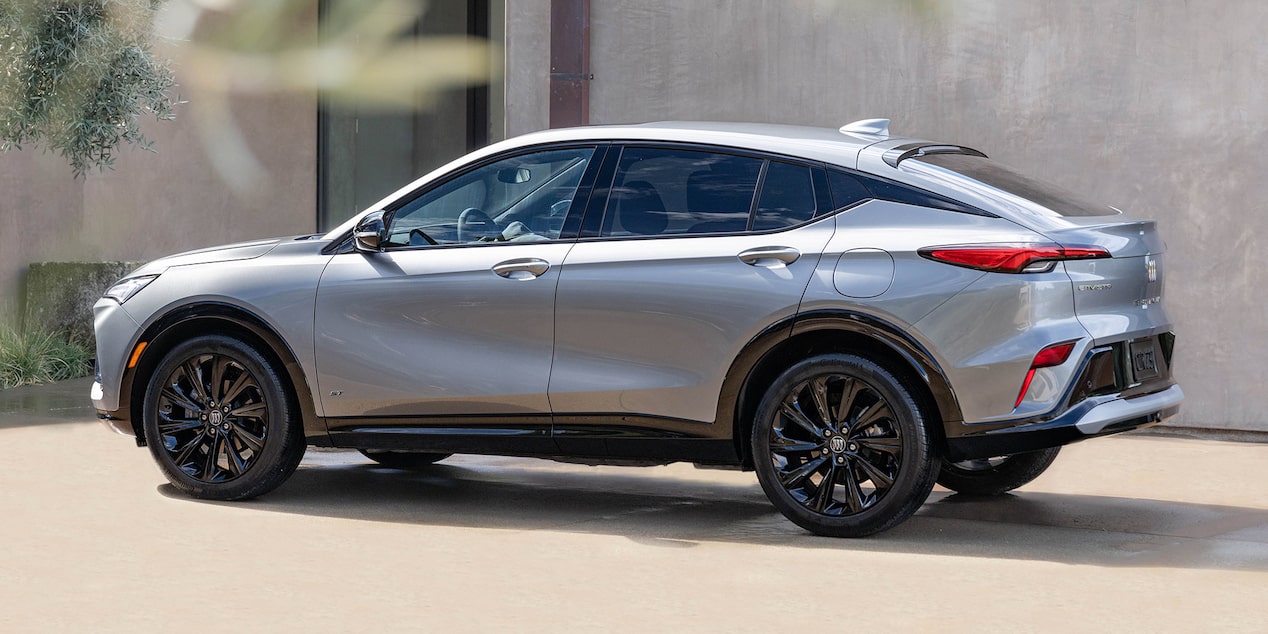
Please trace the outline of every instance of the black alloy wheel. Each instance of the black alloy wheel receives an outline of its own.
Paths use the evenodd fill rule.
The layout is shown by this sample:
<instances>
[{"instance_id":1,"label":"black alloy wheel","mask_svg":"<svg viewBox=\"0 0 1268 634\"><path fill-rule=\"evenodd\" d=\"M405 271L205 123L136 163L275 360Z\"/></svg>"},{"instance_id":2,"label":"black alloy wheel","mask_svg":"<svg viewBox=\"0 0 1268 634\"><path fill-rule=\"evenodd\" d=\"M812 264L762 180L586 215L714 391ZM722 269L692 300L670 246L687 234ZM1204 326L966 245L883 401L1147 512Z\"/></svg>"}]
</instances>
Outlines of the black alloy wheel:
<instances>
[{"instance_id":1,"label":"black alloy wheel","mask_svg":"<svg viewBox=\"0 0 1268 634\"><path fill-rule=\"evenodd\" d=\"M230 500L254 497L275 488L295 470L306 449L300 423L291 416L296 411L278 373L268 359L247 343L227 336L213 335L192 339L171 350L159 365L151 379L144 406L144 433L152 453L172 485L197 498Z\"/></svg>"},{"instance_id":2,"label":"black alloy wheel","mask_svg":"<svg viewBox=\"0 0 1268 634\"><path fill-rule=\"evenodd\" d=\"M885 530L908 518L927 499L935 475L929 438L921 411L900 381L883 368L867 359L851 355L827 355L802 361L781 375L769 389L754 424L752 447L758 478L769 498L789 519L816 534L847 537L864 536Z\"/></svg>"}]
</instances>

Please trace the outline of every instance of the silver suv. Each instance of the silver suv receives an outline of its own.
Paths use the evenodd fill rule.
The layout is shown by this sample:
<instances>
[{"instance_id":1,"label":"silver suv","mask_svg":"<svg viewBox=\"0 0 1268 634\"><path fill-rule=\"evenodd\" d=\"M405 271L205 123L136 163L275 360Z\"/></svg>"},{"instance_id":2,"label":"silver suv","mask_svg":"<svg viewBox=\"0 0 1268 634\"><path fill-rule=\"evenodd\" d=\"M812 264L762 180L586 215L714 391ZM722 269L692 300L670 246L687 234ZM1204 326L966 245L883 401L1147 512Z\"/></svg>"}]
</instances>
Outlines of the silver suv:
<instances>
[{"instance_id":1,"label":"silver suv","mask_svg":"<svg viewBox=\"0 0 1268 634\"><path fill-rule=\"evenodd\" d=\"M915 513L936 482L961 493L998 494L1042 474L1064 443L1155 424L1175 414L1184 396L1170 373L1174 337L1163 304L1164 245L1152 221L1134 219L1004 168L969 147L889 136L886 120L867 120L837 130L773 125L673 123L552 130L523 136L474 152L410 184L327 234L258 241L176 255L150 263L117 283L95 307L99 368L91 398L107 424L147 447L173 485L196 498L244 499L275 489L294 471L308 445L355 448L385 466L417 469L456 453L525 455L590 463L661 464L676 461L753 470L771 502L793 522L820 535L861 536L888 529Z\"/></svg>"}]
</instances>

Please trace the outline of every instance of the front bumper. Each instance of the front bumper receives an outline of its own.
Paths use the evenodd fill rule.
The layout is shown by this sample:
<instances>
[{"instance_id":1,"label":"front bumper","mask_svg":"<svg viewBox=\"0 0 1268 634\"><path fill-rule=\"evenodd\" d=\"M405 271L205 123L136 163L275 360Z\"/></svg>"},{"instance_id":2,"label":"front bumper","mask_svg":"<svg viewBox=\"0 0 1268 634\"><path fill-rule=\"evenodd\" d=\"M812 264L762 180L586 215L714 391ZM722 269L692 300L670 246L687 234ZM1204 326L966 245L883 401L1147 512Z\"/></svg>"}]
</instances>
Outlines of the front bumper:
<instances>
[{"instance_id":1,"label":"front bumper","mask_svg":"<svg viewBox=\"0 0 1268 634\"><path fill-rule=\"evenodd\" d=\"M124 378L129 354L141 333L141 327L122 306L112 299L102 298L94 305L94 323L97 346L96 376L90 396L99 418L110 428L127 435L136 436L130 422L129 399L124 388Z\"/></svg>"}]
</instances>

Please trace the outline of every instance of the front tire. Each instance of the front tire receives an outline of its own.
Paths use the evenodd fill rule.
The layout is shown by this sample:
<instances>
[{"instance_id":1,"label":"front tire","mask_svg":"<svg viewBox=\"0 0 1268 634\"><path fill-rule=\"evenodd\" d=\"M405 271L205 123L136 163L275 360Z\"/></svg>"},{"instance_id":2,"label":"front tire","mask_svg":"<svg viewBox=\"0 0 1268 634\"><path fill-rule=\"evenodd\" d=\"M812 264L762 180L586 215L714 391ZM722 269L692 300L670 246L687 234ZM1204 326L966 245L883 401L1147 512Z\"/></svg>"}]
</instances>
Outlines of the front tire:
<instances>
[{"instance_id":1,"label":"front tire","mask_svg":"<svg viewBox=\"0 0 1268 634\"><path fill-rule=\"evenodd\" d=\"M805 359L782 373L769 388L758 410L751 439L751 448L758 479L768 498L789 520L816 534L837 537L861 537L889 529L911 516L926 501L934 482L936 460L923 414L910 393L894 375L867 358L848 354L831 354Z\"/></svg>"},{"instance_id":2,"label":"front tire","mask_svg":"<svg viewBox=\"0 0 1268 634\"><path fill-rule=\"evenodd\" d=\"M297 408L276 365L250 344L224 334L195 337L176 346L162 359L150 380L143 406L143 429L148 447L165 476L179 490L197 499L238 500L255 497L276 488L294 472L305 453L306 445Z\"/></svg>"},{"instance_id":3,"label":"front tire","mask_svg":"<svg viewBox=\"0 0 1268 634\"><path fill-rule=\"evenodd\" d=\"M1060 446L1038 451L986 459L943 463L936 483L960 494L987 496L999 495L1031 482L1048 469L1059 453Z\"/></svg>"}]
</instances>

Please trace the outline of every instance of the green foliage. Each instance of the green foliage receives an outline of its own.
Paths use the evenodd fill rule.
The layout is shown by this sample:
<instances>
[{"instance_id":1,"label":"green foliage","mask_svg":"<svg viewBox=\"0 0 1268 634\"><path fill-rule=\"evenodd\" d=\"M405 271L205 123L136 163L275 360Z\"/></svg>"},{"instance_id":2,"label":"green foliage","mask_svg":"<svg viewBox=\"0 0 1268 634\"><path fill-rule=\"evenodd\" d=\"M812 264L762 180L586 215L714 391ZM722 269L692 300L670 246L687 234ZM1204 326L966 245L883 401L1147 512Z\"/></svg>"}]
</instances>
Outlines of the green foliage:
<instances>
[{"instance_id":1,"label":"green foliage","mask_svg":"<svg viewBox=\"0 0 1268 634\"><path fill-rule=\"evenodd\" d=\"M91 354L85 346L73 341L69 341L62 335L39 331L20 332L3 326L0 330L0 389L32 384L56 381L85 376L90 372Z\"/></svg>"},{"instance_id":2,"label":"green foliage","mask_svg":"<svg viewBox=\"0 0 1268 634\"><path fill-rule=\"evenodd\" d=\"M125 142L152 151L152 142L147 140L139 128L141 114L149 113L161 120L172 119L172 108L178 102L170 90L177 84L167 61L156 59L150 51L154 18L162 0L0 0L0 138L3 150L21 149L24 144L40 145L65 157L78 178L93 168L112 168L115 151Z\"/></svg>"}]
</instances>

